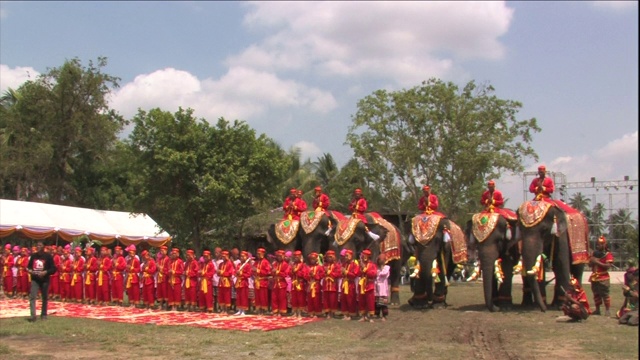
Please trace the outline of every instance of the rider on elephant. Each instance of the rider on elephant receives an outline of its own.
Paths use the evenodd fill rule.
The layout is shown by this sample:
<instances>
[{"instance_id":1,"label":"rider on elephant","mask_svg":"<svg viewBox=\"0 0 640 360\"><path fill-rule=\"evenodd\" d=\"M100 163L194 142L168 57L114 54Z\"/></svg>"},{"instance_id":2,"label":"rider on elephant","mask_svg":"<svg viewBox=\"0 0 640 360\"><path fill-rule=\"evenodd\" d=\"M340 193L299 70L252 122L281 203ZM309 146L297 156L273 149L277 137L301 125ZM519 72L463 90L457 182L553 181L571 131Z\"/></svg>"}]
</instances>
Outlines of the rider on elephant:
<instances>
[{"instance_id":1,"label":"rider on elephant","mask_svg":"<svg viewBox=\"0 0 640 360\"><path fill-rule=\"evenodd\" d=\"M425 185L422 189L424 194L419 200L418 205L418 209L423 212L429 215L434 214L438 214L445 218L445 215L437 211L439 204L438 197L434 194L431 193L431 188L429 185Z\"/></svg>"},{"instance_id":2,"label":"rider on elephant","mask_svg":"<svg viewBox=\"0 0 640 360\"><path fill-rule=\"evenodd\" d=\"M531 183L529 189L531 193L535 194L534 201L546 201L551 203L559 207L559 208L567 213L575 213L579 212L560 200L555 200L551 198L553 191L554 193L555 187L554 182L552 178L546 176L546 169L545 165L540 165L538 168L538 177L534 178Z\"/></svg>"},{"instance_id":3,"label":"rider on elephant","mask_svg":"<svg viewBox=\"0 0 640 360\"><path fill-rule=\"evenodd\" d=\"M359 187L354 190L354 196L349 205L349 209L352 213L352 216L359 219L366 224L367 220L364 214L367 209L367 201L363 196L362 191Z\"/></svg>"},{"instance_id":4,"label":"rider on elephant","mask_svg":"<svg viewBox=\"0 0 640 360\"><path fill-rule=\"evenodd\" d=\"M283 220L299 220L301 212L306 211L307 207L306 203L297 195L297 191L295 188L291 188L289 196L285 200L283 205L284 215Z\"/></svg>"},{"instance_id":5,"label":"rider on elephant","mask_svg":"<svg viewBox=\"0 0 640 360\"><path fill-rule=\"evenodd\" d=\"M322 191L322 187L316 185L315 189L315 196L312 203L312 207L315 211L320 212L320 211L324 212L328 216L330 216L328 209L330 205L330 201L329 196Z\"/></svg>"},{"instance_id":6,"label":"rider on elephant","mask_svg":"<svg viewBox=\"0 0 640 360\"><path fill-rule=\"evenodd\" d=\"M503 208L504 203L504 199L502 193L495 188L495 181L490 180L487 185L487 190L483 192L480 203L484 206L484 212L497 213L501 215L507 219L514 219L518 216L511 210Z\"/></svg>"}]
</instances>

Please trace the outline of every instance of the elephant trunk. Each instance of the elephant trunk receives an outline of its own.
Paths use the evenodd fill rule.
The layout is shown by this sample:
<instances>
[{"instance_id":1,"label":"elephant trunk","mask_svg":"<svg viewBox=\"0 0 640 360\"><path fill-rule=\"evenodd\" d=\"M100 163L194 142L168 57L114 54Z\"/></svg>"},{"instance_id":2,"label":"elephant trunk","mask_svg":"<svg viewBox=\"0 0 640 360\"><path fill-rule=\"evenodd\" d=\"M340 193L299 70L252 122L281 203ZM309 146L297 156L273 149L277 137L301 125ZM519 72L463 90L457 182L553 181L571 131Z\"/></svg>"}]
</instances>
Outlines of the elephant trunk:
<instances>
[{"instance_id":1,"label":"elephant trunk","mask_svg":"<svg viewBox=\"0 0 640 360\"><path fill-rule=\"evenodd\" d=\"M500 309L494 305L494 301L493 296L495 292L494 287L495 280L493 271L494 269L494 264L490 261L485 261L481 263L483 285L485 304L488 310L492 312L498 311Z\"/></svg>"}]
</instances>

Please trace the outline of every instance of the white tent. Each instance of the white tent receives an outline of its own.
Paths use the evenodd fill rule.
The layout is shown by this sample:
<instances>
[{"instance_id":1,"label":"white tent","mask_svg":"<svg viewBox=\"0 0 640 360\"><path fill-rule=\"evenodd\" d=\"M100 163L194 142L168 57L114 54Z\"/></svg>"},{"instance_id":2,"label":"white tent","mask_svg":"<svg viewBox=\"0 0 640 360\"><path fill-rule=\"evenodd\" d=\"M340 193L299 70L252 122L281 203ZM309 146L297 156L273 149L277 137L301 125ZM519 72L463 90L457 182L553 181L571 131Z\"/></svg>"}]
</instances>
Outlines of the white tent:
<instances>
[{"instance_id":1,"label":"white tent","mask_svg":"<svg viewBox=\"0 0 640 360\"><path fill-rule=\"evenodd\" d=\"M153 246L160 246L171 241L171 237L157 225L155 221L145 214L98 210L40 203L0 199L0 237L5 237L17 231L33 239L43 239L57 235L68 242L80 236L86 235L93 240L100 240L104 245L118 240L126 245L147 242Z\"/></svg>"}]
</instances>

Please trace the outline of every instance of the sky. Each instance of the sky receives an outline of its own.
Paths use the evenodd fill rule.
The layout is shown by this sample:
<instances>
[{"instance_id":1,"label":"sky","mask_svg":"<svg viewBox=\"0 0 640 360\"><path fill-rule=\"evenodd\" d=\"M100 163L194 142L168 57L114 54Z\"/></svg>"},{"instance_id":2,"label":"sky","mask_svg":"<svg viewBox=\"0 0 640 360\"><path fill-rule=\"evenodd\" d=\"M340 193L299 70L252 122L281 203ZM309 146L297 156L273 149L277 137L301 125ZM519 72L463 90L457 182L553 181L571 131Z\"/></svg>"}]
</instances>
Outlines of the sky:
<instances>
[{"instance_id":1,"label":"sky","mask_svg":"<svg viewBox=\"0 0 640 360\"><path fill-rule=\"evenodd\" d=\"M379 89L394 91L412 88L431 78L454 82L461 88L470 81L494 86L497 97L522 102L518 120L536 118L542 131L534 135L533 146L540 160L527 159L524 165L528 173L544 163L551 172L564 174L568 182L587 182L592 177L602 180L638 179L638 3L629 1L577 2L211 2L133 2L0 2L0 93L76 57L85 65L103 55L109 59L104 72L120 78L120 87L113 91L109 105L129 119L140 109L158 108L175 113L179 107L195 109L195 115L215 124L218 118L246 121L255 130L276 140L283 148L300 147L304 159L314 160L328 152L342 167L354 154L344 142L359 100ZM523 184L531 180L522 174L504 174L496 183L515 208L525 196Z\"/></svg>"}]
</instances>

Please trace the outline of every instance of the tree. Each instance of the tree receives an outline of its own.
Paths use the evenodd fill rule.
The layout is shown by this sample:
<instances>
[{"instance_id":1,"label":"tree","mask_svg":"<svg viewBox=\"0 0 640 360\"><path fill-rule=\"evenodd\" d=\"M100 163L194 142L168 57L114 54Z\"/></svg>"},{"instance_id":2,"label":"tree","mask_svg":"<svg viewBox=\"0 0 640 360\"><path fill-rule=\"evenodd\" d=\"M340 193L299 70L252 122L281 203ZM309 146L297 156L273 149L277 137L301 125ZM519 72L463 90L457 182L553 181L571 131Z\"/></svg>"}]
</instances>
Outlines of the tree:
<instances>
[{"instance_id":1,"label":"tree","mask_svg":"<svg viewBox=\"0 0 640 360\"><path fill-rule=\"evenodd\" d=\"M605 213L606 210L604 204L598 202L589 213L588 219L589 225L589 229L590 235L592 239L596 239L604 233Z\"/></svg>"},{"instance_id":2,"label":"tree","mask_svg":"<svg viewBox=\"0 0 640 360\"><path fill-rule=\"evenodd\" d=\"M591 199L585 197L581 192L578 192L572 196L569 201L569 204L575 209L576 209L586 215L587 214L589 213L589 207L590 201Z\"/></svg>"},{"instance_id":3,"label":"tree","mask_svg":"<svg viewBox=\"0 0 640 360\"><path fill-rule=\"evenodd\" d=\"M135 127L128 140L129 147L135 158L133 179L137 193L134 201L138 208L147 212L184 247L191 246L199 252L205 244L206 236L212 238L217 245L231 244L240 231L242 220L258 212L261 204L274 205L269 203L270 194L275 193L279 184L284 180L288 163L285 153L275 142L263 135L258 136L246 123L238 121L231 123L222 118L212 127L203 119L196 119L191 109L180 109L174 114L158 109L153 109L147 112L140 110L133 120Z\"/></svg>"},{"instance_id":4,"label":"tree","mask_svg":"<svg viewBox=\"0 0 640 360\"><path fill-rule=\"evenodd\" d=\"M609 230L608 234L612 249L619 250L622 255L621 261L632 259L637 260L638 256L638 221L631 218L631 213L626 209L618 209L616 212L611 214L608 219L607 224Z\"/></svg>"},{"instance_id":5,"label":"tree","mask_svg":"<svg viewBox=\"0 0 640 360\"><path fill-rule=\"evenodd\" d=\"M100 57L95 65L91 60L85 68L78 58L67 61L60 67L52 69L41 75L34 81L28 81L2 98L2 140L1 157L6 167L3 171L3 191L13 187L16 199L47 201L58 204L85 205L84 199L91 196L96 176L96 169L102 157L110 150L125 122L117 113L108 107L107 97L111 90L118 87L118 79L102 72L107 63L106 58Z\"/></svg>"},{"instance_id":6,"label":"tree","mask_svg":"<svg viewBox=\"0 0 640 360\"><path fill-rule=\"evenodd\" d=\"M421 184L430 184L435 193L440 196L441 210L455 220L467 213L477 211L477 199L487 178L497 178L504 172L519 172L524 169L522 162L527 156L537 160L537 155L530 145L533 133L541 131L535 119L519 120L515 118L522 105L516 101L499 99L494 94L494 88L490 86L478 86L472 80L461 90L454 84L432 79L419 86L406 90L391 92L379 90L359 101L357 111L347 135L347 142L354 151L355 157L365 170L367 182L384 196L389 207L399 212L416 210L404 208L410 204L416 205L421 194Z\"/></svg>"}]
</instances>

